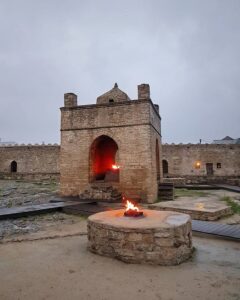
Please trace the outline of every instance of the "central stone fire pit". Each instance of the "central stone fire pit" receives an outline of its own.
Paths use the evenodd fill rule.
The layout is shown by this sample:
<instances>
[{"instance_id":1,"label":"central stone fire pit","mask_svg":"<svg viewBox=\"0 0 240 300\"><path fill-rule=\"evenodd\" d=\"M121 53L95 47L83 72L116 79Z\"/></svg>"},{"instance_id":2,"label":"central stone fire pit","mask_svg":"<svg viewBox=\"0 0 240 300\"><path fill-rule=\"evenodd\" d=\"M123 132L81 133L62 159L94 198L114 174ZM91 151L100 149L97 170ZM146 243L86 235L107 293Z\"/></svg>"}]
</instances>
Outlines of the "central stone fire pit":
<instances>
[{"instance_id":1,"label":"central stone fire pit","mask_svg":"<svg viewBox=\"0 0 240 300\"><path fill-rule=\"evenodd\" d=\"M143 263L165 265L174 265L179 264L191 257L192 251L192 240L191 219L189 215L180 213L167 211L143 210L143 215L136 217L124 216L125 210L121 209L97 213L88 218L88 249L93 252L98 254L115 258L130 263Z\"/></svg>"}]
</instances>

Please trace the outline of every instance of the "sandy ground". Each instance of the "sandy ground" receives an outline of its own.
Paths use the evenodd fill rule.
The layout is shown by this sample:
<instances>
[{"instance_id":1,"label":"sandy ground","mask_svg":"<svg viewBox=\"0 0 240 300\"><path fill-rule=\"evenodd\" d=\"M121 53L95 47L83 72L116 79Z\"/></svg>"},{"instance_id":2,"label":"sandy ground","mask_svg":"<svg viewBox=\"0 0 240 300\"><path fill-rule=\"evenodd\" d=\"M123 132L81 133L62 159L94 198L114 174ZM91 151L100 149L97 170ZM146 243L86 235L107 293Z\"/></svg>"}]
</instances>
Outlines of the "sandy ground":
<instances>
[{"instance_id":1,"label":"sandy ground","mask_svg":"<svg viewBox=\"0 0 240 300\"><path fill-rule=\"evenodd\" d=\"M235 242L194 237L194 244L197 249L193 258L189 261L178 266L167 267L144 265L131 265L109 258L98 256L87 251L87 235L19 242L13 242L0 245L0 300L68 299L99 299L103 300L128 299L188 300L199 299L240 300L240 243Z\"/></svg>"},{"instance_id":2,"label":"sandy ground","mask_svg":"<svg viewBox=\"0 0 240 300\"><path fill-rule=\"evenodd\" d=\"M178 266L169 267L142 265L130 265L113 259L95 255L87 251L86 219L76 216L71 216L56 212L51 214L22 218L14 220L6 220L0 221L0 300L71 299L130 300L134 299L183 300L205 299L218 300L240 300L240 243L200 237L194 237L193 242L197 250L191 260ZM0 206L24 205L35 204L43 201L48 202L55 193L56 186L51 184L7 182L0 182ZM224 196L229 196L238 200L240 194L224 191L211 191L207 197L209 201ZM224 223L240 223L240 215L235 215L228 218L220 220Z\"/></svg>"}]
</instances>

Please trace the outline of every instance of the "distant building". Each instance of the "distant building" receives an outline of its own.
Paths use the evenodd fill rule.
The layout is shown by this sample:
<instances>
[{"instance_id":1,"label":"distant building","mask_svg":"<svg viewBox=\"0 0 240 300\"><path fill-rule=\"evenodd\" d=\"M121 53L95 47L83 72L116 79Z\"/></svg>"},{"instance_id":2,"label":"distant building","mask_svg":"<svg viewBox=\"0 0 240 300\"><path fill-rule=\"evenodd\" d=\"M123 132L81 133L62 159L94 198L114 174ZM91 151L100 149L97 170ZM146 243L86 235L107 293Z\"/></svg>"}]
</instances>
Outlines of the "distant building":
<instances>
[{"instance_id":1,"label":"distant building","mask_svg":"<svg viewBox=\"0 0 240 300\"><path fill-rule=\"evenodd\" d=\"M240 138L234 139L228 136L224 137L223 139L219 140L214 140L212 144L227 144L225 145L234 144L240 144Z\"/></svg>"},{"instance_id":2,"label":"distant building","mask_svg":"<svg viewBox=\"0 0 240 300\"><path fill-rule=\"evenodd\" d=\"M3 142L0 137L0 146L7 146L12 145L16 145L17 143L13 141L7 141Z\"/></svg>"}]
</instances>

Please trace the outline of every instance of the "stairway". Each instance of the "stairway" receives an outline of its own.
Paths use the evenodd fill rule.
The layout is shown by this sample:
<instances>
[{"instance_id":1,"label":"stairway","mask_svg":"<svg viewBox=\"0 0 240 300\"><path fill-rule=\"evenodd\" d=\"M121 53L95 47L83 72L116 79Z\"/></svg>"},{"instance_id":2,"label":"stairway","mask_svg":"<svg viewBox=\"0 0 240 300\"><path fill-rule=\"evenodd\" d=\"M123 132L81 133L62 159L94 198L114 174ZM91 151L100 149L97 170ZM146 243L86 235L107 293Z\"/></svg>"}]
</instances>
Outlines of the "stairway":
<instances>
[{"instance_id":1,"label":"stairway","mask_svg":"<svg viewBox=\"0 0 240 300\"><path fill-rule=\"evenodd\" d=\"M80 200L93 200L97 202L99 201L102 202L121 202L122 200L122 195L118 190L118 189L113 187L111 184L104 182L96 182L98 183L93 183L89 185L89 186L84 192L79 195Z\"/></svg>"},{"instance_id":2,"label":"stairway","mask_svg":"<svg viewBox=\"0 0 240 300\"><path fill-rule=\"evenodd\" d=\"M160 201L170 201L174 200L174 187L173 183L159 183L158 188L158 197Z\"/></svg>"}]
</instances>

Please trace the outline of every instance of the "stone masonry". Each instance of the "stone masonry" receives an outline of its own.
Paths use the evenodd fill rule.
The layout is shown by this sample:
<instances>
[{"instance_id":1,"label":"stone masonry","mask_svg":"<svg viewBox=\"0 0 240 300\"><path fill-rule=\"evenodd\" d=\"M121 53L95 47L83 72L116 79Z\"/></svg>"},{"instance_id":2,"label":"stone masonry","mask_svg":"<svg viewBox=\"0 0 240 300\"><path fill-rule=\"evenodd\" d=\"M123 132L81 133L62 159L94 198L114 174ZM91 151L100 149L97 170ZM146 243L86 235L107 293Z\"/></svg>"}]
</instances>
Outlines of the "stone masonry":
<instances>
[{"instance_id":1,"label":"stone masonry","mask_svg":"<svg viewBox=\"0 0 240 300\"><path fill-rule=\"evenodd\" d=\"M144 217L134 218L123 216L125 210L113 210L92 215L88 219L88 249L93 252L102 255L116 258L125 262L130 263L169 265L176 265L190 258L193 250L192 245L192 238L191 219L189 215L166 211L143 210Z\"/></svg>"},{"instance_id":2,"label":"stone masonry","mask_svg":"<svg viewBox=\"0 0 240 300\"><path fill-rule=\"evenodd\" d=\"M146 84L138 86L138 91L141 98L136 100L130 100L126 93L122 92L115 83L115 86L108 92L97 98L97 104L91 105L76 105L77 96L71 93L64 96L65 106L61 108L61 140L60 163L60 187L62 196L76 196L84 192L92 184L96 185L98 181L101 186L108 177L108 185L110 181L112 186L129 197L148 202L154 202L157 198L157 190L158 182L161 177L161 136L160 123L161 119L157 107L151 102L149 85ZM114 176L113 172L102 165L101 159L111 162L120 166L119 172L118 176Z\"/></svg>"},{"instance_id":3,"label":"stone masonry","mask_svg":"<svg viewBox=\"0 0 240 300\"><path fill-rule=\"evenodd\" d=\"M168 173L163 175L166 177L174 178L175 183L183 184L188 181L193 183L216 182L223 182L235 185L240 185L240 145L188 144L162 144L162 159L168 161ZM6 178L43 178L55 176L57 179L59 176L60 145L22 145L0 146L0 178ZM206 167L206 163L213 163L213 176L207 176ZM15 160L17 162L18 168L16 173L10 173L10 163ZM200 161L200 168L196 169L194 165L196 161ZM221 168L217 168L217 163L221 163Z\"/></svg>"},{"instance_id":4,"label":"stone masonry","mask_svg":"<svg viewBox=\"0 0 240 300\"><path fill-rule=\"evenodd\" d=\"M46 179L48 178L59 179L59 160L60 146L56 145L15 145L13 146L8 146L0 147L0 178L27 179ZM15 172L12 172L11 165L14 161L16 164L16 168Z\"/></svg>"},{"instance_id":5,"label":"stone masonry","mask_svg":"<svg viewBox=\"0 0 240 300\"><path fill-rule=\"evenodd\" d=\"M181 177L185 178L187 183L197 183L226 182L231 179L234 185L240 184L240 145L229 145L207 144L177 144L179 145L171 144L162 144L163 153L162 158L168 166L168 172L164 174L164 177L173 177L171 178ZM207 167L209 164L211 168L210 173Z\"/></svg>"}]
</instances>

